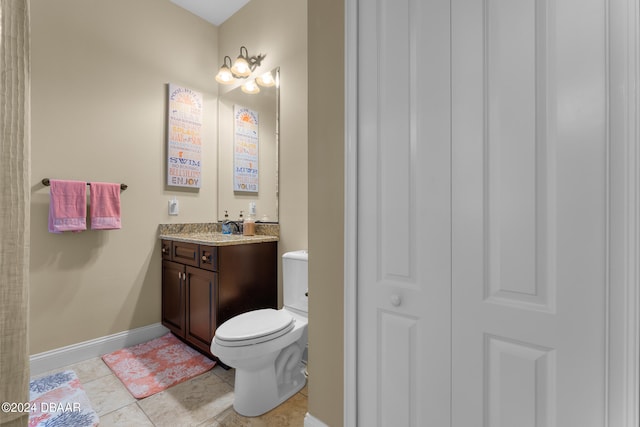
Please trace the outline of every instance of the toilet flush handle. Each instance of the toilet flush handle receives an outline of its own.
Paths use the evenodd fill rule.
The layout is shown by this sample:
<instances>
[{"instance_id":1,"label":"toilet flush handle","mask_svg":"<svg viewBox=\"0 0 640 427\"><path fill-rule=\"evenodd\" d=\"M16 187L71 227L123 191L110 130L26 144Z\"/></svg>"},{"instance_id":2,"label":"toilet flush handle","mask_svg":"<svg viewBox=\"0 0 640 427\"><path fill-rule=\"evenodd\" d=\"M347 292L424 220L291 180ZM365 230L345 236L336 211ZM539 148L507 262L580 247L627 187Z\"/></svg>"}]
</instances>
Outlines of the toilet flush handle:
<instances>
[{"instance_id":1,"label":"toilet flush handle","mask_svg":"<svg viewBox=\"0 0 640 427\"><path fill-rule=\"evenodd\" d=\"M392 294L390 298L390 301L393 306L397 307L401 305L401 298L400 296L396 294Z\"/></svg>"}]
</instances>

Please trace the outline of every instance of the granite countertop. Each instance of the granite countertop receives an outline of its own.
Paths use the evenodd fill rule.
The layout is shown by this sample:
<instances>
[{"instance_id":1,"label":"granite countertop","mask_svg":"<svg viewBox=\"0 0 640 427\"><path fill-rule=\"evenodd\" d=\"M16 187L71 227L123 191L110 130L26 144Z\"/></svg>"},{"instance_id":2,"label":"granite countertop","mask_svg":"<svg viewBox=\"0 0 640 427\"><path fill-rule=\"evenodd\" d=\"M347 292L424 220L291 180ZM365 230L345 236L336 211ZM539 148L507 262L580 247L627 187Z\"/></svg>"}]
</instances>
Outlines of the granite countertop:
<instances>
[{"instance_id":1,"label":"granite countertop","mask_svg":"<svg viewBox=\"0 0 640 427\"><path fill-rule=\"evenodd\" d=\"M278 236L262 235L246 236L239 234L224 234L216 232L188 232L184 233L162 234L158 237L161 239L184 242L202 244L213 246L222 246L244 244L268 242L273 242L279 240Z\"/></svg>"},{"instance_id":2,"label":"granite countertop","mask_svg":"<svg viewBox=\"0 0 640 427\"><path fill-rule=\"evenodd\" d=\"M256 234L253 236L245 236L241 234L222 234L220 223L189 223L187 224L159 224L159 237L160 239L216 246L221 246L279 241L279 224L268 223L256 223Z\"/></svg>"}]
</instances>

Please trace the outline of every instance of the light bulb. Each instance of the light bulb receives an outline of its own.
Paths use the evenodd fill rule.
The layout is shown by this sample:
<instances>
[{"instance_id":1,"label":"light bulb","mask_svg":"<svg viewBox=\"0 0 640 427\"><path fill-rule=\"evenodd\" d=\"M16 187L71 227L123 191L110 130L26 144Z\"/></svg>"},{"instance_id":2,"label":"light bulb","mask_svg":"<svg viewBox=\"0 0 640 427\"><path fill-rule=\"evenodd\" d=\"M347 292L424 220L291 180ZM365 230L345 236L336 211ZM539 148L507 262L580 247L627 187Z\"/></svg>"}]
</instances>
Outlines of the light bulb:
<instances>
[{"instance_id":1,"label":"light bulb","mask_svg":"<svg viewBox=\"0 0 640 427\"><path fill-rule=\"evenodd\" d=\"M256 78L256 82L261 86L266 87L270 87L275 85L275 81L271 73L272 72L267 72Z\"/></svg>"},{"instance_id":2,"label":"light bulb","mask_svg":"<svg viewBox=\"0 0 640 427\"><path fill-rule=\"evenodd\" d=\"M241 56L239 56L235 61L232 66L231 70L236 76L243 77L248 77L251 73L249 65L246 59Z\"/></svg>"},{"instance_id":3,"label":"light bulb","mask_svg":"<svg viewBox=\"0 0 640 427\"><path fill-rule=\"evenodd\" d=\"M249 94L256 94L260 92L260 87L256 84L255 80L250 80L243 84L241 88L242 92Z\"/></svg>"},{"instance_id":4,"label":"light bulb","mask_svg":"<svg viewBox=\"0 0 640 427\"><path fill-rule=\"evenodd\" d=\"M218 83L225 84L230 84L234 82L235 80L232 74L230 69L225 65L220 68L220 69L218 73L215 78Z\"/></svg>"}]
</instances>

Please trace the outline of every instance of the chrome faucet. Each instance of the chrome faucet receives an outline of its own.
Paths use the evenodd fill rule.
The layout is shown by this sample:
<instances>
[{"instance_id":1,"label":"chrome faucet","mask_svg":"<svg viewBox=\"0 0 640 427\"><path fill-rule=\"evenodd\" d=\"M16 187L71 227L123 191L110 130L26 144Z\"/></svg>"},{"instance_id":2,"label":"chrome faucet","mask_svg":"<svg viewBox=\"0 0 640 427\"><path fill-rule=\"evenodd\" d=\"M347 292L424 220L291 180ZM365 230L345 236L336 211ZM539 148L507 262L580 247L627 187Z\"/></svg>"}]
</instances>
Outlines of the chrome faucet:
<instances>
[{"instance_id":1,"label":"chrome faucet","mask_svg":"<svg viewBox=\"0 0 640 427\"><path fill-rule=\"evenodd\" d=\"M223 223L225 224L233 227L235 230L232 229L232 234L242 234L242 224L238 222L229 220L228 220Z\"/></svg>"}]
</instances>

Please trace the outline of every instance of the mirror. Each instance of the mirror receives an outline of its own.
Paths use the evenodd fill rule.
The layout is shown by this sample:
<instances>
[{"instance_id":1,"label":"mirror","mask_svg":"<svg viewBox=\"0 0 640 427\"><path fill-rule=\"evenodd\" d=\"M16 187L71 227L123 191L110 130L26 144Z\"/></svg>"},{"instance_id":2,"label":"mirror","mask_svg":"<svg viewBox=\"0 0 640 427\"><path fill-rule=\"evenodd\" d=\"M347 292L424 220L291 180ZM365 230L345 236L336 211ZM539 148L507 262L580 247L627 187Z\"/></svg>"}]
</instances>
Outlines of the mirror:
<instances>
[{"instance_id":1,"label":"mirror","mask_svg":"<svg viewBox=\"0 0 640 427\"><path fill-rule=\"evenodd\" d=\"M255 203L255 219L262 222L278 222L278 160L279 138L279 67L271 71L276 83L270 87L260 87L260 92L256 94L246 94L238 87L220 95L218 102L218 220L223 221L227 210L230 220L237 220L241 210L245 218L249 216L250 204Z\"/></svg>"}]
</instances>

